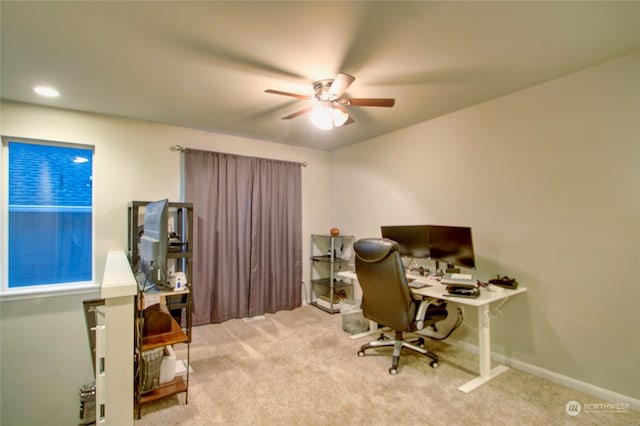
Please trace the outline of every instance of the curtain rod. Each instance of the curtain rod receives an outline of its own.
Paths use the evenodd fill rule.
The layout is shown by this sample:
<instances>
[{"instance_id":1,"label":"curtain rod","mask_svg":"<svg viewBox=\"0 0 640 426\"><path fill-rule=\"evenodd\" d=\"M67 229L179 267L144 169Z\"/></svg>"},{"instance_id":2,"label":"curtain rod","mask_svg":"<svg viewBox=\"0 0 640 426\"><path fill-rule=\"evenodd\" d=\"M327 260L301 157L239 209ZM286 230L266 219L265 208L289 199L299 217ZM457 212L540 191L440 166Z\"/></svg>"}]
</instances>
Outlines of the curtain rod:
<instances>
[{"instance_id":1,"label":"curtain rod","mask_svg":"<svg viewBox=\"0 0 640 426\"><path fill-rule=\"evenodd\" d=\"M179 145L174 145L169 148L171 151L184 152L186 151L187 147ZM298 164L300 164L304 167L306 167L308 163L306 162L302 162Z\"/></svg>"}]
</instances>

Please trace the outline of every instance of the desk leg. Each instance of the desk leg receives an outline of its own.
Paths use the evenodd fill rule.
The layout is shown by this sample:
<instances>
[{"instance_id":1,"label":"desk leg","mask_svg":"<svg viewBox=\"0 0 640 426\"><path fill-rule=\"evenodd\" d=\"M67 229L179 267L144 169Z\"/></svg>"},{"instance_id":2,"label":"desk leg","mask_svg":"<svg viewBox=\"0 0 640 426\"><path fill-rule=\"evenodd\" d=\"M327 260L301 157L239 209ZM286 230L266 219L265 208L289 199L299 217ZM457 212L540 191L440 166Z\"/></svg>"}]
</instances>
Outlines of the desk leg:
<instances>
[{"instance_id":1,"label":"desk leg","mask_svg":"<svg viewBox=\"0 0 640 426\"><path fill-rule=\"evenodd\" d=\"M479 330L478 334L479 346L479 376L459 387L462 392L468 393L500 374L508 370L508 367L501 365L491 369L491 350L490 329L489 304L485 304L477 308Z\"/></svg>"}]
</instances>

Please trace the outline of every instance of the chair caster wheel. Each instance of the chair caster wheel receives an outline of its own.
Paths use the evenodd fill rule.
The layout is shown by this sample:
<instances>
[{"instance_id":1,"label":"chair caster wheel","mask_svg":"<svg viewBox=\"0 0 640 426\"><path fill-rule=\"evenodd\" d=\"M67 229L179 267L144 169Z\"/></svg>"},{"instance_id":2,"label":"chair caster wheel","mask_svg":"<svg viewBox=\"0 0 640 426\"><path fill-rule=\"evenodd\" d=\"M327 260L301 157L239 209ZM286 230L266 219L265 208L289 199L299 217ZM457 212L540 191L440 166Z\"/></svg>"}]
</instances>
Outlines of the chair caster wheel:
<instances>
[{"instance_id":1,"label":"chair caster wheel","mask_svg":"<svg viewBox=\"0 0 640 426\"><path fill-rule=\"evenodd\" d=\"M390 375L396 375L398 371L397 370L396 368L392 367L388 369L388 371Z\"/></svg>"},{"instance_id":2,"label":"chair caster wheel","mask_svg":"<svg viewBox=\"0 0 640 426\"><path fill-rule=\"evenodd\" d=\"M431 367L435 369L436 367L437 369L439 365L437 361L432 361L430 364Z\"/></svg>"},{"instance_id":3,"label":"chair caster wheel","mask_svg":"<svg viewBox=\"0 0 640 426\"><path fill-rule=\"evenodd\" d=\"M363 357L365 356L365 352L361 350L360 351L359 350L357 354L359 357Z\"/></svg>"}]
</instances>

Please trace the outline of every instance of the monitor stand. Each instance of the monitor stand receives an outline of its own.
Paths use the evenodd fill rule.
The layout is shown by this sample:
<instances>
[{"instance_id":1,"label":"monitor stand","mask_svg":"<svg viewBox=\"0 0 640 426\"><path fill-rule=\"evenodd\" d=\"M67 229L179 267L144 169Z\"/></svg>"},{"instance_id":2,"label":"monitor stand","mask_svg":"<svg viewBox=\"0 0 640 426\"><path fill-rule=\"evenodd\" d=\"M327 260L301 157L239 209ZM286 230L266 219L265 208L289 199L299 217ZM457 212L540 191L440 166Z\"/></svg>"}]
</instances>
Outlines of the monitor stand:
<instances>
[{"instance_id":1,"label":"monitor stand","mask_svg":"<svg viewBox=\"0 0 640 426\"><path fill-rule=\"evenodd\" d=\"M435 262L435 268L436 274L440 276L441 277L446 273L459 273L461 272L460 268L455 267L453 264L449 264L447 263L445 268L442 271L440 268L439 262L437 259Z\"/></svg>"}]
</instances>

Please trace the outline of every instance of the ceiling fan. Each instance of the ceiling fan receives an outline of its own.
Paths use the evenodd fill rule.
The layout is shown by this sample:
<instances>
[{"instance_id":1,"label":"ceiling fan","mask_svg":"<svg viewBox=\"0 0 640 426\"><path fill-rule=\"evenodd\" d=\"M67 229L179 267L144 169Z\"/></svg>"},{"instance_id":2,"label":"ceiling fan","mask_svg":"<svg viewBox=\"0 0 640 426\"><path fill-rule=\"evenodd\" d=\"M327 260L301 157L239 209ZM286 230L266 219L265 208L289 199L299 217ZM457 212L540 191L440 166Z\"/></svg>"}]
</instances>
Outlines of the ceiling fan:
<instances>
[{"instance_id":1,"label":"ceiling fan","mask_svg":"<svg viewBox=\"0 0 640 426\"><path fill-rule=\"evenodd\" d=\"M318 81L313 84L315 95L304 95L276 90L268 89L264 91L267 93L288 96L303 100L312 100L313 104L286 116L282 119L289 120L310 112L312 122L322 129L329 129L353 123L354 121L349 115L345 107L353 106L362 107L393 107L395 103L395 99L391 98L349 98L343 96L347 89L356 78L346 73L339 73L335 79L327 79Z\"/></svg>"}]
</instances>

